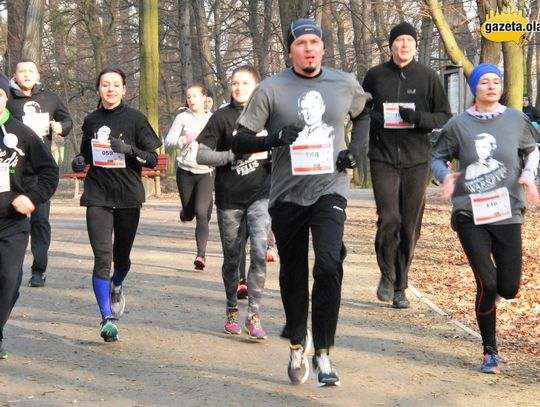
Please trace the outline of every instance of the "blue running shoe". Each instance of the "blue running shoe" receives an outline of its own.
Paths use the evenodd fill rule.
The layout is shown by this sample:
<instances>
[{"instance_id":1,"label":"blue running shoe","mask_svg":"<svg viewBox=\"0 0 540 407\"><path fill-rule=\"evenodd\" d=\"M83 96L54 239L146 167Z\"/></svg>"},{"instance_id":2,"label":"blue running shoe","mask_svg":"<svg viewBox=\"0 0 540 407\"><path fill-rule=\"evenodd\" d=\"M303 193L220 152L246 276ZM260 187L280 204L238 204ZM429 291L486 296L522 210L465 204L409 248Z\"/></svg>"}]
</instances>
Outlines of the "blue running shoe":
<instances>
[{"instance_id":1,"label":"blue running shoe","mask_svg":"<svg viewBox=\"0 0 540 407\"><path fill-rule=\"evenodd\" d=\"M482 364L480 369L482 373L495 374L501 374L500 367L500 358L498 354L494 354L488 353L484 355Z\"/></svg>"}]
</instances>

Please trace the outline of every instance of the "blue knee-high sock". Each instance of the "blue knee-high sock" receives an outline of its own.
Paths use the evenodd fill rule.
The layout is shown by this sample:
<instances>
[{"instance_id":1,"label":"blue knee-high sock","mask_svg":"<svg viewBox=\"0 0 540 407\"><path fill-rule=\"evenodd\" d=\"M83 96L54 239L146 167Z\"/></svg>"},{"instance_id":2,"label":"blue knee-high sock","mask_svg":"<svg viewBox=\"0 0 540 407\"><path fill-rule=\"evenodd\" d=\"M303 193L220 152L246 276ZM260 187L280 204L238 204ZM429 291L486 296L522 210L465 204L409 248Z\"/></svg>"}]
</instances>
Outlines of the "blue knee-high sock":
<instances>
[{"instance_id":1,"label":"blue knee-high sock","mask_svg":"<svg viewBox=\"0 0 540 407\"><path fill-rule=\"evenodd\" d=\"M110 309L110 284L108 280L101 279L94 276L92 280L93 284L93 288L103 321L104 320L113 316Z\"/></svg>"},{"instance_id":2,"label":"blue knee-high sock","mask_svg":"<svg viewBox=\"0 0 540 407\"><path fill-rule=\"evenodd\" d=\"M115 268L114 271L113 275L111 280L115 286L119 286L122 285L123 282L127 275L129 271L129 269L125 270L126 271L121 271Z\"/></svg>"}]
</instances>

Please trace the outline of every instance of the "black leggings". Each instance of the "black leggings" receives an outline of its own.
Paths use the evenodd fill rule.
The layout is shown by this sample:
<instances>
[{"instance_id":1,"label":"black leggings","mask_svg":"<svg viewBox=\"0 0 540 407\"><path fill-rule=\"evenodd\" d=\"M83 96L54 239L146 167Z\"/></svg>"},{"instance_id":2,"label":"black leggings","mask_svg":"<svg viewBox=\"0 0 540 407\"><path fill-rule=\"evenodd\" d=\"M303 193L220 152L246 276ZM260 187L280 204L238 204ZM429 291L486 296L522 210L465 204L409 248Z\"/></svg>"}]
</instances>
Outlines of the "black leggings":
<instances>
[{"instance_id":1,"label":"black leggings","mask_svg":"<svg viewBox=\"0 0 540 407\"><path fill-rule=\"evenodd\" d=\"M209 222L212 214L214 179L213 172L202 174L195 174L177 167L176 179L182 206L183 215L186 220L192 220L196 217L196 232L197 256L205 256L206 249L209 235Z\"/></svg>"},{"instance_id":2,"label":"black leggings","mask_svg":"<svg viewBox=\"0 0 540 407\"><path fill-rule=\"evenodd\" d=\"M94 263L93 276L105 280L109 280L112 262L114 261L114 269L126 274L129 270L131 265L130 259L130 255L140 219L140 208L118 208L98 207L92 206L87 208L86 216L88 233L95 259ZM114 233L114 245L113 242L113 231Z\"/></svg>"},{"instance_id":3,"label":"black leggings","mask_svg":"<svg viewBox=\"0 0 540 407\"><path fill-rule=\"evenodd\" d=\"M521 224L493 225L475 225L472 219L464 216L458 216L456 222L456 231L474 274L477 287L475 312L482 337L484 348L488 346L496 348L496 295L507 299L514 298L519 289L521 276L522 260Z\"/></svg>"}]
</instances>

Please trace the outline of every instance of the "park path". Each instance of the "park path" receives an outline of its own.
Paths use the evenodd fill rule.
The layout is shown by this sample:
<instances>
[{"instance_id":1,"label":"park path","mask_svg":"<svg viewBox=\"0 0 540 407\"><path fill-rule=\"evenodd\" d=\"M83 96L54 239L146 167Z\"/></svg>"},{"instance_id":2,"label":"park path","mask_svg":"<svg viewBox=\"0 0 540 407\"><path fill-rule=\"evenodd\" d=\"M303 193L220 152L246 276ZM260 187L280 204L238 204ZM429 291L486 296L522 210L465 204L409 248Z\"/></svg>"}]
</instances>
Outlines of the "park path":
<instances>
[{"instance_id":1,"label":"park path","mask_svg":"<svg viewBox=\"0 0 540 407\"><path fill-rule=\"evenodd\" d=\"M540 398L540 388L535 381L520 374L520 365L505 365L505 375L495 377L478 373L480 343L411 295L411 309L395 310L377 301L374 294L378 277L372 247L373 236L356 233L360 238L346 242L349 254L346 261L342 305L335 350L332 359L343 382L339 388L317 388L312 380L301 386L290 386L287 376L288 346L278 337L283 320L278 284L278 263L269 264L262 319L269 338L262 343L249 342L245 336L231 337L223 333L224 296L220 274L221 252L215 216L212 221L206 271L200 272L193 270L194 249L193 224L179 223L177 198L151 198L144 207L132 257L132 270L125 284L127 309L119 324L120 340L115 343L104 343L99 336L99 318L91 287L92 255L86 232L84 210L72 199L53 199L52 208L53 240L47 284L44 288L22 287L20 299L5 330L5 345L9 352L9 360L0 362L0 406L307 406L533 406ZM348 212L358 214L374 208L369 194L359 192L350 200ZM246 304L239 305L244 314Z\"/></svg>"}]
</instances>

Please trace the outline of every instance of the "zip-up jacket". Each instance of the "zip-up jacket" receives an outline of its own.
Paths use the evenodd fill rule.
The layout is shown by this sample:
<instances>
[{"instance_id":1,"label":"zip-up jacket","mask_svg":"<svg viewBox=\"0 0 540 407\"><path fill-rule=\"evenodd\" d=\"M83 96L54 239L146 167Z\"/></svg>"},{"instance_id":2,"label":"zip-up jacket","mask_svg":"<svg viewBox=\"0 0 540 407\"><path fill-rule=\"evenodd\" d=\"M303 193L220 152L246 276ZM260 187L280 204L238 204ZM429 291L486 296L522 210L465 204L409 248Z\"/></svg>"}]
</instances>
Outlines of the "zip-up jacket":
<instances>
[{"instance_id":1,"label":"zip-up jacket","mask_svg":"<svg viewBox=\"0 0 540 407\"><path fill-rule=\"evenodd\" d=\"M370 69L367 73L362 85L365 91L371 93L374 98L367 105L370 110L371 121L370 130L369 155L370 160L384 162L399 168L407 168L430 161L431 144L428 135L433 129L442 127L451 116L451 112L448 100L438 76L434 71L414 60L402 68L391 60ZM383 103L414 103L416 112L420 112L420 119L414 128L400 129L384 128L383 111Z\"/></svg>"}]
</instances>

